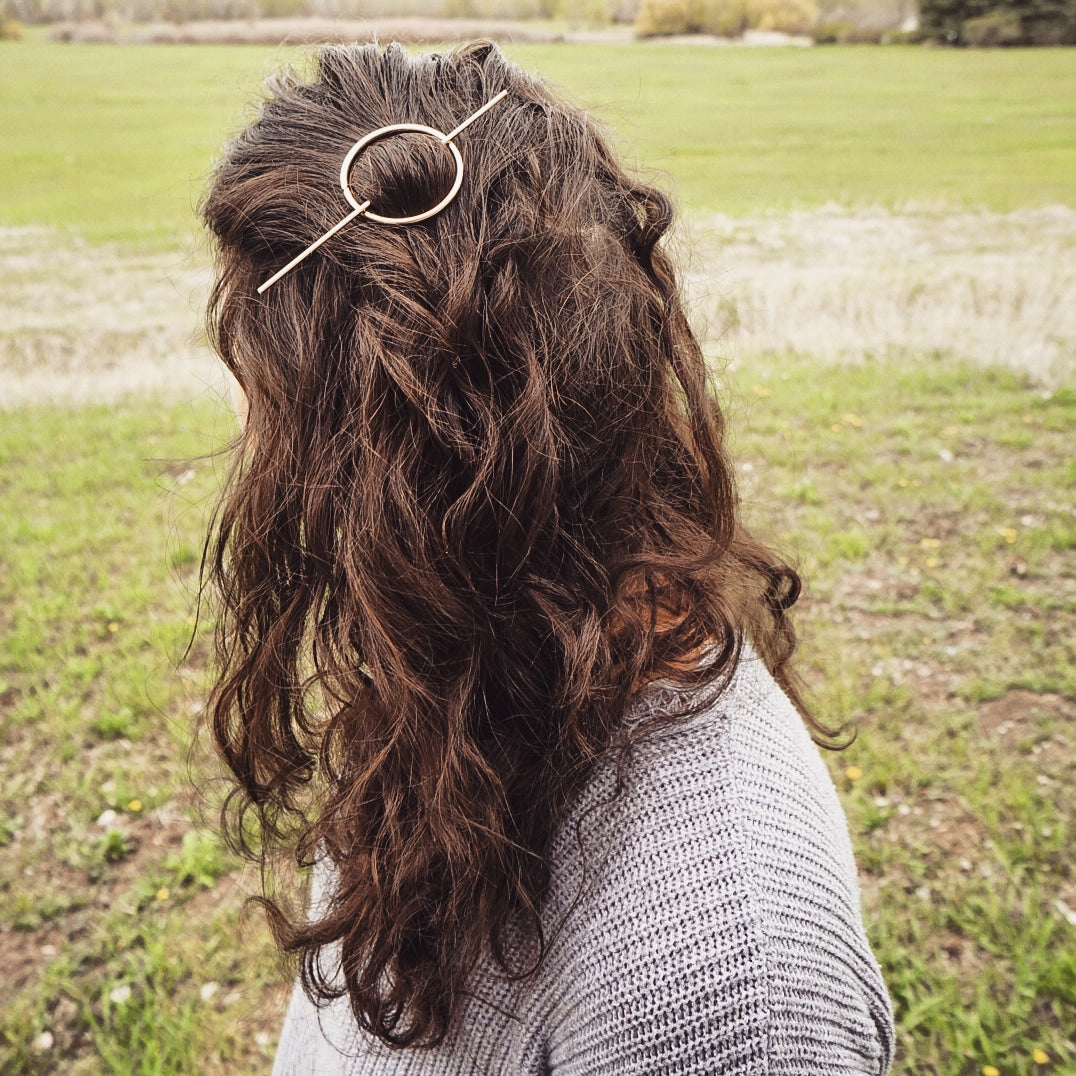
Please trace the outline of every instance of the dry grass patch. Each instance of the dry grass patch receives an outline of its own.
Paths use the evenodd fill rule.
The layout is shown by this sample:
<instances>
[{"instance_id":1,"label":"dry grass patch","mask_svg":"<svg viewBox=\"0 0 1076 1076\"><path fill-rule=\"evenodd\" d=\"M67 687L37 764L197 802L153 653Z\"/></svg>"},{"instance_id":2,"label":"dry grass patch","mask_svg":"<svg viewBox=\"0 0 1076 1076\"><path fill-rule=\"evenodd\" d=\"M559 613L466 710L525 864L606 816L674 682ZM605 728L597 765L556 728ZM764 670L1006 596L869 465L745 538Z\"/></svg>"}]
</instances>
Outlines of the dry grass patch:
<instances>
[{"instance_id":1,"label":"dry grass patch","mask_svg":"<svg viewBox=\"0 0 1076 1076\"><path fill-rule=\"evenodd\" d=\"M1048 387L1063 384L1076 373L1076 243L1076 209L1058 206L1006 214L933 211L849 211L838 207L746 218L693 215L685 229L698 253L689 258L688 282L698 316L708 324L713 348L734 360L763 353L810 355L826 362L857 362L868 356L898 361L909 356L940 356L1020 370Z\"/></svg>"},{"instance_id":2,"label":"dry grass patch","mask_svg":"<svg viewBox=\"0 0 1076 1076\"><path fill-rule=\"evenodd\" d=\"M204 265L179 254L134 254L113 246L94 246L54 229L0 227L0 410L47 400L77 403L112 400L128 395L192 395L223 382L219 365L204 346L200 320L210 275Z\"/></svg>"},{"instance_id":3,"label":"dry grass patch","mask_svg":"<svg viewBox=\"0 0 1076 1076\"><path fill-rule=\"evenodd\" d=\"M753 356L793 354L828 363L855 363L867 358L901 361L913 356L941 356L1022 371L1046 388L1062 385L1076 374L1076 275L1067 270L1076 256L1076 210L1063 207L1014 213L854 212L832 207L814 211L738 219L692 215L676 239L696 324L707 338L710 350L734 366ZM210 276L202 258L173 254L132 254L114 246L91 246L52 229L0 227L0 409L46 400L78 403L113 400L129 394L194 394L209 385L221 390L225 377L204 344L201 319Z\"/></svg>"}]
</instances>

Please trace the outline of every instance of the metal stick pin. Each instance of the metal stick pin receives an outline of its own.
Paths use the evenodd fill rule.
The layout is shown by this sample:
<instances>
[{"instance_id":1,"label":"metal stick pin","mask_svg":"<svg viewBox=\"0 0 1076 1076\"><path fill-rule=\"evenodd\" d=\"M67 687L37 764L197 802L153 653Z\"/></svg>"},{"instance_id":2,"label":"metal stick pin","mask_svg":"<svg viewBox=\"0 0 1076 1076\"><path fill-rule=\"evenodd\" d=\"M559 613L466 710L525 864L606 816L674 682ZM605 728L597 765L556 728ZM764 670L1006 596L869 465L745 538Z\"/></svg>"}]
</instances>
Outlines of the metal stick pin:
<instances>
[{"instance_id":1,"label":"metal stick pin","mask_svg":"<svg viewBox=\"0 0 1076 1076\"><path fill-rule=\"evenodd\" d=\"M354 143L343 160L340 173L340 184L343 193L353 210L256 289L259 295L263 293L350 222L362 215L372 222L387 224L411 224L427 219L441 212L457 195L462 184L463 172L462 156L452 140L491 108L507 96L507 90L503 90L447 134L425 125L404 123L390 125L376 129ZM370 200L359 201L351 190L349 180L351 167L358 154L371 143L389 134L402 131L410 131L429 135L448 147L455 161L456 175L452 186L446 196L430 209L411 216L391 218L369 212Z\"/></svg>"}]
</instances>

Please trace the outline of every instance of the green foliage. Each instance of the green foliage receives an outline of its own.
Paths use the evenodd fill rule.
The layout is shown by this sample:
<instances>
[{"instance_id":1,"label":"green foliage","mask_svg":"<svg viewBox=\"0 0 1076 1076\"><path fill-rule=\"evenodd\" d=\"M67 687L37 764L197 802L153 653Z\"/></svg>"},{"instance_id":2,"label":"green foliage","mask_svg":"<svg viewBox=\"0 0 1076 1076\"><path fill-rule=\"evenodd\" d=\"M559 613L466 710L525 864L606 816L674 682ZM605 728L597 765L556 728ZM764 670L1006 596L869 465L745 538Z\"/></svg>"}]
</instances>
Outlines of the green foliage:
<instances>
[{"instance_id":1,"label":"green foliage","mask_svg":"<svg viewBox=\"0 0 1076 1076\"><path fill-rule=\"evenodd\" d=\"M708 0L641 0L635 24L636 35L640 37L649 37L704 32L708 19Z\"/></svg>"},{"instance_id":2,"label":"green foliage","mask_svg":"<svg viewBox=\"0 0 1076 1076\"><path fill-rule=\"evenodd\" d=\"M1018 45L1023 43L1023 29L1019 14L1014 11L994 10L985 15L969 19L963 25L963 37L966 43L973 47L993 47Z\"/></svg>"},{"instance_id":3,"label":"green foliage","mask_svg":"<svg viewBox=\"0 0 1076 1076\"><path fill-rule=\"evenodd\" d=\"M642 0L635 24L636 35L642 38L683 34L706 33L731 37L738 36L748 29L779 31L796 34L808 33L818 20L818 7L814 0Z\"/></svg>"},{"instance_id":4,"label":"green foliage","mask_svg":"<svg viewBox=\"0 0 1076 1076\"><path fill-rule=\"evenodd\" d=\"M234 861L226 851L217 833L204 830L189 830L183 837L180 850L166 860L166 867L173 872L180 884L195 883L204 888L213 888L217 879L234 869Z\"/></svg>"},{"instance_id":5,"label":"green foliage","mask_svg":"<svg viewBox=\"0 0 1076 1076\"><path fill-rule=\"evenodd\" d=\"M127 858L133 851L133 847L127 834L120 829L111 829L99 840L98 849L101 858L107 863L112 864L120 862Z\"/></svg>"},{"instance_id":6,"label":"green foliage","mask_svg":"<svg viewBox=\"0 0 1076 1076\"><path fill-rule=\"evenodd\" d=\"M114 710L107 710L94 718L91 727L103 740L130 739L138 738L138 723L133 711L130 707L125 706Z\"/></svg>"},{"instance_id":7,"label":"green foliage","mask_svg":"<svg viewBox=\"0 0 1076 1076\"><path fill-rule=\"evenodd\" d=\"M991 46L1076 44L1076 0L941 0L920 0L921 31L925 37L953 45Z\"/></svg>"}]
</instances>

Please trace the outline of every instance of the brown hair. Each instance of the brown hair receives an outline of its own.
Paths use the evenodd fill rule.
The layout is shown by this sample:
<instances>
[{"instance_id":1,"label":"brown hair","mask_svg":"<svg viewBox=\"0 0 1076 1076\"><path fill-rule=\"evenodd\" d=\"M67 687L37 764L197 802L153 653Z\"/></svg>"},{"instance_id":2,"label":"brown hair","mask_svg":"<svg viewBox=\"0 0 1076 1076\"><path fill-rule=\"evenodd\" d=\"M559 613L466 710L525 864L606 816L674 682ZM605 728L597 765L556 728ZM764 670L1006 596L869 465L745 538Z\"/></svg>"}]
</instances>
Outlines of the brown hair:
<instances>
[{"instance_id":1,"label":"brown hair","mask_svg":"<svg viewBox=\"0 0 1076 1076\"><path fill-rule=\"evenodd\" d=\"M202 212L219 245L219 270L209 309L213 342L249 399L249 415L207 547L206 571L219 599L218 676L210 707L214 737L238 784L227 815L246 852L260 859L290 847L304 864L327 853L338 874L333 896L316 921L294 920L267 900L279 944L303 957L304 987L316 999L348 994L358 1024L391 1044L437 1043L444 1036L484 950L510 974L529 974L543 953L540 917L552 832L597 759L617 744L617 727L639 686L657 678L722 687L747 636L798 703L787 665L795 640L786 612L800 592L797 575L741 529L720 415L661 240L673 217L667 197L627 175L593 122L485 44L413 58L398 47L333 47L320 51L310 80L285 74L218 166ZM504 88L510 96L459 136L465 167L462 192L440 215L414 226L384 226L357 219L260 297L255 288L347 212L338 184L339 164L353 142L378 126L415 121L448 131ZM454 177L448 153L425 136L401 135L376 143L357 160L351 185L386 216L418 211L437 202ZM326 982L316 956L339 942L342 982ZM511 929L532 940L522 961L506 940Z\"/></svg>"}]
</instances>

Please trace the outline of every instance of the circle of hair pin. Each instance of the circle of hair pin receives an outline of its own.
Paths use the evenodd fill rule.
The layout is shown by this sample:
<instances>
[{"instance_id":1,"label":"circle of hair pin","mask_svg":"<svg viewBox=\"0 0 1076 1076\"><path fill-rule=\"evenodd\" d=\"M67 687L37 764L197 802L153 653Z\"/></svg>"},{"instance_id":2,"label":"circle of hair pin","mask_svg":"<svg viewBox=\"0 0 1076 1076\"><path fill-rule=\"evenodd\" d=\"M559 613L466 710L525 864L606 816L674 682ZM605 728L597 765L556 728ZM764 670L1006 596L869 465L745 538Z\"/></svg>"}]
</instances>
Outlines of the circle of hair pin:
<instances>
[{"instance_id":1,"label":"circle of hair pin","mask_svg":"<svg viewBox=\"0 0 1076 1076\"><path fill-rule=\"evenodd\" d=\"M362 215L372 222L391 225L401 225L415 223L431 218L447 207L459 193L463 178L463 159L453 140L468 126L507 96L507 90L503 90L447 134L426 125L407 123L389 125L374 130L354 143L343 160L340 172L340 185L345 198L352 207L352 211L257 288L258 295L263 293L350 222ZM350 188L350 172L357 155L372 142L398 132L414 132L428 135L447 147L454 159L456 174L450 190L436 205L420 213L403 217L386 217L369 211L371 201L367 199L360 201Z\"/></svg>"}]
</instances>

